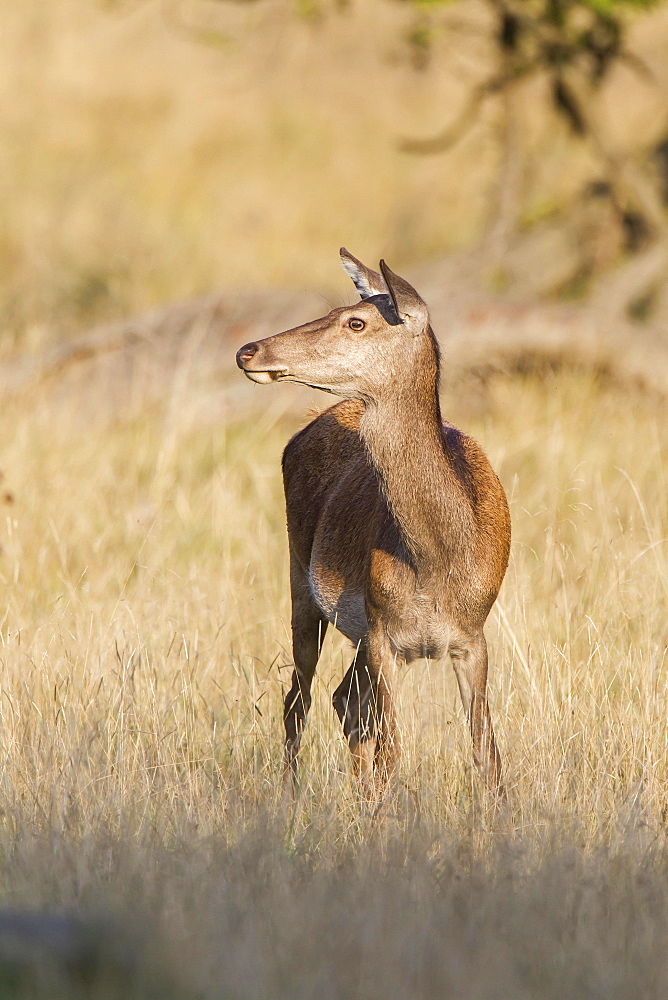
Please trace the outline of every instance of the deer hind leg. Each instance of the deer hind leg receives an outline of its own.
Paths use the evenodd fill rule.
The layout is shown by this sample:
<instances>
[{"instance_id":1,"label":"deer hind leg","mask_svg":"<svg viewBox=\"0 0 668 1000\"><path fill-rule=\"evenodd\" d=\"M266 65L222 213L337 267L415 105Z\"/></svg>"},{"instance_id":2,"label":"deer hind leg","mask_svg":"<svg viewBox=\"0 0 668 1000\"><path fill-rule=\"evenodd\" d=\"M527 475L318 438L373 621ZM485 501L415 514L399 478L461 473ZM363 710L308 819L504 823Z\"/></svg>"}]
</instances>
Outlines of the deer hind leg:
<instances>
[{"instance_id":1,"label":"deer hind leg","mask_svg":"<svg viewBox=\"0 0 668 1000\"><path fill-rule=\"evenodd\" d=\"M311 686L327 626L327 622L313 601L307 581L297 581L293 570L292 579L292 636L294 667L291 687L285 698L284 707L285 740L284 759L284 783L294 788L297 775L297 759L307 715L311 705Z\"/></svg>"},{"instance_id":2,"label":"deer hind leg","mask_svg":"<svg viewBox=\"0 0 668 1000\"><path fill-rule=\"evenodd\" d=\"M496 744L486 694L488 661L486 641L482 633L450 654L472 737L474 761L488 788L499 800L505 800L506 794L503 782L500 756Z\"/></svg>"}]
</instances>

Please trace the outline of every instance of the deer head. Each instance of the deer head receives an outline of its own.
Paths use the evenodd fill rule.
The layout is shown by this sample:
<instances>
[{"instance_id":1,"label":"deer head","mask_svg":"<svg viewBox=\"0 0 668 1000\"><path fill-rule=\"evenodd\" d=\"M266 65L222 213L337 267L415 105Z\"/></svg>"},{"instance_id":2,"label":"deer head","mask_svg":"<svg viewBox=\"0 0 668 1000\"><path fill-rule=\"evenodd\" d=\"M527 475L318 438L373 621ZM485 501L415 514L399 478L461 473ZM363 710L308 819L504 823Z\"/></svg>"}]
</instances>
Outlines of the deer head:
<instances>
[{"instance_id":1,"label":"deer head","mask_svg":"<svg viewBox=\"0 0 668 1000\"><path fill-rule=\"evenodd\" d=\"M355 305L333 309L327 316L257 342L246 344L237 353L237 364L252 381L263 384L281 381L297 382L342 396L367 400L378 399L391 388L395 391L405 382L414 383L416 365L421 353L437 362L437 348L430 328L427 306L409 283L395 273L381 260L379 273L367 267L342 247L340 254L344 268L353 280L362 300Z\"/></svg>"}]
</instances>

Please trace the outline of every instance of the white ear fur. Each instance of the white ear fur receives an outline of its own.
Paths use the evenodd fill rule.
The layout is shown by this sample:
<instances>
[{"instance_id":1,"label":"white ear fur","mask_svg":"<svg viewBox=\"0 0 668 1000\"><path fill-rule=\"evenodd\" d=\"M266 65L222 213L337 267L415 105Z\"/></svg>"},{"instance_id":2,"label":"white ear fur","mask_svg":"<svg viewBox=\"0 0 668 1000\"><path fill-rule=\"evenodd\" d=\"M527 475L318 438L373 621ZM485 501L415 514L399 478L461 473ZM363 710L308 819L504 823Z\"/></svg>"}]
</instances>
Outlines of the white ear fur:
<instances>
[{"instance_id":1,"label":"white ear fur","mask_svg":"<svg viewBox=\"0 0 668 1000\"><path fill-rule=\"evenodd\" d=\"M389 295L389 290L382 276L376 272L368 268L342 247L340 251L341 260L344 268L353 281L362 301L377 295Z\"/></svg>"}]
</instances>

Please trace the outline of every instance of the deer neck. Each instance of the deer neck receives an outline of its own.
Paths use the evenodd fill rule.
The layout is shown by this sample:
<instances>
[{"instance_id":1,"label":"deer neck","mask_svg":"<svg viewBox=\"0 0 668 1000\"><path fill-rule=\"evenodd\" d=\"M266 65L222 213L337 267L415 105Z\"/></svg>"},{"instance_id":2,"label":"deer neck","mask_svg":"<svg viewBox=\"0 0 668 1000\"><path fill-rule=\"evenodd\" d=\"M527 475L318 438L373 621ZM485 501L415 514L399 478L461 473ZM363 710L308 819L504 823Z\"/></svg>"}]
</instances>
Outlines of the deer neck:
<instances>
[{"instance_id":1,"label":"deer neck","mask_svg":"<svg viewBox=\"0 0 668 1000\"><path fill-rule=\"evenodd\" d=\"M383 492L400 530L405 545L421 578L432 579L447 570L471 529L471 508L461 477L457 472L457 456L448 454L443 437L436 373L428 373L382 398L367 402L360 426L360 433L379 478Z\"/></svg>"}]
</instances>

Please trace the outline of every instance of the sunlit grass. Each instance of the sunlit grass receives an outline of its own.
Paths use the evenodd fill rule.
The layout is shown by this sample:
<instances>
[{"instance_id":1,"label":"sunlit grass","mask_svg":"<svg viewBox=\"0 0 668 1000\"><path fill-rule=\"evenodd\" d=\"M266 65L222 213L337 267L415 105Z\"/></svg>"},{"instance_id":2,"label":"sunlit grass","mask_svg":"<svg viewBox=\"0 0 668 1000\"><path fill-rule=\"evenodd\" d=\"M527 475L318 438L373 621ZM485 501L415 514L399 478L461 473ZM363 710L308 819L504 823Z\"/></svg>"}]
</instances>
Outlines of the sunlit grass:
<instances>
[{"instance_id":1,"label":"sunlit grass","mask_svg":"<svg viewBox=\"0 0 668 1000\"><path fill-rule=\"evenodd\" d=\"M18 799L39 826L60 809L80 831L91 823L128 821L169 826L180 819L210 830L220 829L229 808L276 808L280 790L281 698L290 675L289 590L279 459L284 442L299 424L269 392L241 417L222 426L172 426L169 405L89 435L14 404L3 413L4 520L0 569L7 602L2 625L4 788L9 814ZM507 579L488 623L491 699L509 783L513 820L524 832L556 819L581 823L591 844L610 834L629 802L646 823L661 823L667 786L666 610L668 603L666 428L653 401L597 387L584 377L565 376L551 385L508 380L493 387L487 413L465 427L483 442L504 481L511 501L514 543ZM398 684L405 750L401 779L406 808L450 827L460 824L479 793L454 678L445 664L417 663L401 673ZM304 752L299 807L305 817L330 809L333 842L344 842L356 797L329 699L352 654L336 633L325 641Z\"/></svg>"},{"instance_id":2,"label":"sunlit grass","mask_svg":"<svg viewBox=\"0 0 668 1000\"><path fill-rule=\"evenodd\" d=\"M234 983L244 996L309 996L309 976L332 975L347 997L359 995L342 970L365 977L376 960L387 970L373 981L398 997L409 979L413 996L443 995L421 978L433 943L419 914L445 934L484 997L498 979L512 993L534 977L547 996L567 977L577 996L582 976L606 980L599 953L625 982L664 982L662 967L648 961L647 940L666 908L664 848L668 763L667 728L668 497L665 461L668 433L660 401L598 385L585 376L563 375L550 381L507 379L490 386L486 408L476 417L445 401L445 413L481 440L508 489L515 537L507 579L486 627L491 654L490 697L509 789L509 808L496 816L472 767L469 739L452 672L446 664L417 662L399 674L398 697L404 751L397 792L375 821L358 796L329 699L352 655L347 643L330 630L321 656L303 751L299 793L288 807L281 799L282 699L291 669L287 551L280 474L280 450L304 417L285 409L285 388L249 391L247 408L224 423L202 420L196 389L152 408L133 419L90 430L31 399L9 401L0 414L1 522L0 585L6 598L0 632L0 904L31 905L138 914L161 949L186 949L190 960L158 960L170 983L201 984L207 997ZM338 937L345 963L318 944L316 929ZM404 956L387 923L401 919L412 944ZM239 948L217 959L219 925ZM302 928L295 909L303 892L315 908ZM619 913L614 941L604 915L611 907ZM549 965L557 937L569 959ZM452 936L461 919L482 936ZM437 962L434 983L455 974ZM280 970L288 955L301 973Z\"/></svg>"}]
</instances>

